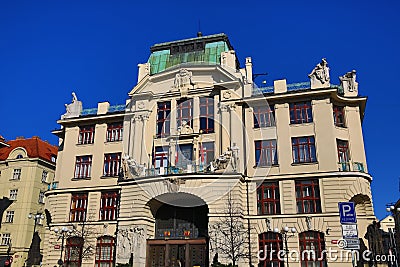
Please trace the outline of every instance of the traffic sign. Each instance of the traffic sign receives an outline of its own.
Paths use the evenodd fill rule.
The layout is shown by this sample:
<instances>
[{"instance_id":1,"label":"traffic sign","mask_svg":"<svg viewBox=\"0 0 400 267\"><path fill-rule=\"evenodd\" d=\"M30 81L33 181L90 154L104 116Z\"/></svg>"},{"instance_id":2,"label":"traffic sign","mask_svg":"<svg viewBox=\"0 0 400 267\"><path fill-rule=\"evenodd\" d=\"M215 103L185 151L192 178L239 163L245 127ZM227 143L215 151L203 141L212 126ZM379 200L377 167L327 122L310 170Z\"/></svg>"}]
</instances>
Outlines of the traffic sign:
<instances>
[{"instance_id":1,"label":"traffic sign","mask_svg":"<svg viewBox=\"0 0 400 267\"><path fill-rule=\"evenodd\" d=\"M349 238L354 238L358 239L358 235L357 224L342 224L342 234L344 239Z\"/></svg>"},{"instance_id":2,"label":"traffic sign","mask_svg":"<svg viewBox=\"0 0 400 267\"><path fill-rule=\"evenodd\" d=\"M356 217L355 206L354 202L339 202L338 205L339 206L340 222L342 224L352 223L356 223L357 222Z\"/></svg>"}]
</instances>

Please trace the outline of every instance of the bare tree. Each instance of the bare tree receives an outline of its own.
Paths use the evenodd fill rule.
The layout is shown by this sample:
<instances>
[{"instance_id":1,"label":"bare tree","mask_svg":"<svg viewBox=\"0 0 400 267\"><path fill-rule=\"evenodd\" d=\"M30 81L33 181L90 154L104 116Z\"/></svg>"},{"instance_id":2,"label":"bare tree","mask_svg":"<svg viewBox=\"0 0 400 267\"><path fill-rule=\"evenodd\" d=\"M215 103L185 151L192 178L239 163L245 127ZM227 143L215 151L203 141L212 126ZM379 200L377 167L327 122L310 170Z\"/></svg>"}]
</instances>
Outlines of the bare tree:
<instances>
[{"instance_id":1,"label":"bare tree","mask_svg":"<svg viewBox=\"0 0 400 267\"><path fill-rule=\"evenodd\" d=\"M212 232L209 238L214 239L213 242L216 246L218 251L231 261L231 262L234 267L240 259L248 258L248 231L243 222L243 214L242 210L238 204L234 200L231 192L229 192L227 196L225 208L224 212L221 215L216 223L212 226Z\"/></svg>"}]
</instances>

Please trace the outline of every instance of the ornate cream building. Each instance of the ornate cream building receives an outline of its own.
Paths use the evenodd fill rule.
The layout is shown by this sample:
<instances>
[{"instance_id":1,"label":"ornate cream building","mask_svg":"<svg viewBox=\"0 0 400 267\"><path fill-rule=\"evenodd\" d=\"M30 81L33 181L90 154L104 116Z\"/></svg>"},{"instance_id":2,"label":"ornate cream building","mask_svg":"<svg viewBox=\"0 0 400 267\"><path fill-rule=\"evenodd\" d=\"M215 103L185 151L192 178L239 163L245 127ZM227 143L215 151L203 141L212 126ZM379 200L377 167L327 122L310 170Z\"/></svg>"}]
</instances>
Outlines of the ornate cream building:
<instances>
[{"instance_id":1,"label":"ornate cream building","mask_svg":"<svg viewBox=\"0 0 400 267\"><path fill-rule=\"evenodd\" d=\"M336 244L343 234L339 220L338 202L354 201L356 205L359 236L363 238L367 225L375 218L372 206L370 184L372 177L368 172L361 127L367 98L359 96L355 70L339 77L340 85L331 85L328 64L324 58L309 74L309 82L287 84L285 80L275 80L273 86L258 88L253 81L252 58L246 58L243 69L225 33L153 45L148 63L139 64L138 81L123 106L110 106L107 102L99 103L97 109L85 110L75 94L65 113L58 122L62 127L55 132L60 138L56 177L59 187L47 193L48 205L52 220L46 239L45 266L54 266L59 259L71 266L110 266L114 263L135 266L209 266L217 253L221 263L235 262L238 266L281 266L288 261L291 266L349 266L351 259L335 260L326 256L298 259L278 257L277 253L270 253L270 249L295 251L339 249Z\"/></svg>"}]
</instances>

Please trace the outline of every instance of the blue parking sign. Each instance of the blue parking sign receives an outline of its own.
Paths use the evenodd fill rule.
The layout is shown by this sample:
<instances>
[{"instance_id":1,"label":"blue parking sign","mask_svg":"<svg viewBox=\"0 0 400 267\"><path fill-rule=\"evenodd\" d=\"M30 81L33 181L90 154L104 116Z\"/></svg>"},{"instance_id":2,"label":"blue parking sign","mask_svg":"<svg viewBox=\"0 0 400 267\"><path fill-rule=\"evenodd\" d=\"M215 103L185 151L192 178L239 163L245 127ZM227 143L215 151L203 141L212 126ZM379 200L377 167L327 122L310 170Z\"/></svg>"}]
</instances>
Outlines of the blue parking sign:
<instances>
[{"instance_id":1,"label":"blue parking sign","mask_svg":"<svg viewBox=\"0 0 400 267\"><path fill-rule=\"evenodd\" d=\"M355 206L354 202L339 202L338 205L339 206L340 222L341 224L352 223L356 223L357 221L356 217Z\"/></svg>"}]
</instances>

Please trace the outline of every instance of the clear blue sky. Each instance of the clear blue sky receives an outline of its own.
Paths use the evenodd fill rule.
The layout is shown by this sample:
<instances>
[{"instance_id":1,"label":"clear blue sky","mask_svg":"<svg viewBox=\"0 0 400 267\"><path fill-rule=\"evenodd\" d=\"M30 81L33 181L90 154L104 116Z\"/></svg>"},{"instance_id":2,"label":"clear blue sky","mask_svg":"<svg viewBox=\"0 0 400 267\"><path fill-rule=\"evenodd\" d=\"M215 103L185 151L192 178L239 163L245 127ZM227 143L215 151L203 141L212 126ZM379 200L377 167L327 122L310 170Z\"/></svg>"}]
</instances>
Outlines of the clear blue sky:
<instances>
[{"instance_id":1,"label":"clear blue sky","mask_svg":"<svg viewBox=\"0 0 400 267\"><path fill-rule=\"evenodd\" d=\"M369 169L374 178L372 185L375 211L379 219L385 216L385 204L399 199L399 160L396 151L400 151L399 135L398 100L400 96L400 89L397 81L400 43L399 1L309 1L305 4L298 1L144 1L140 4L132 1L8 1L0 0L0 134L9 140L19 136L30 137L36 134L56 145L58 139L49 132L57 127L56 121L65 110L64 104L71 101L71 92L75 91L85 108L96 107L98 101L108 101L112 104L124 103L128 92L137 81L137 64L147 62L150 46L155 43L194 37L200 21L203 34L227 33L243 65L245 57L252 56L255 72L268 72L267 80L270 85L274 79L286 78L289 83L307 81L307 75L322 57L326 57L331 69L331 82L339 84L338 76L356 68L360 93L369 97L363 126Z\"/></svg>"}]
</instances>

